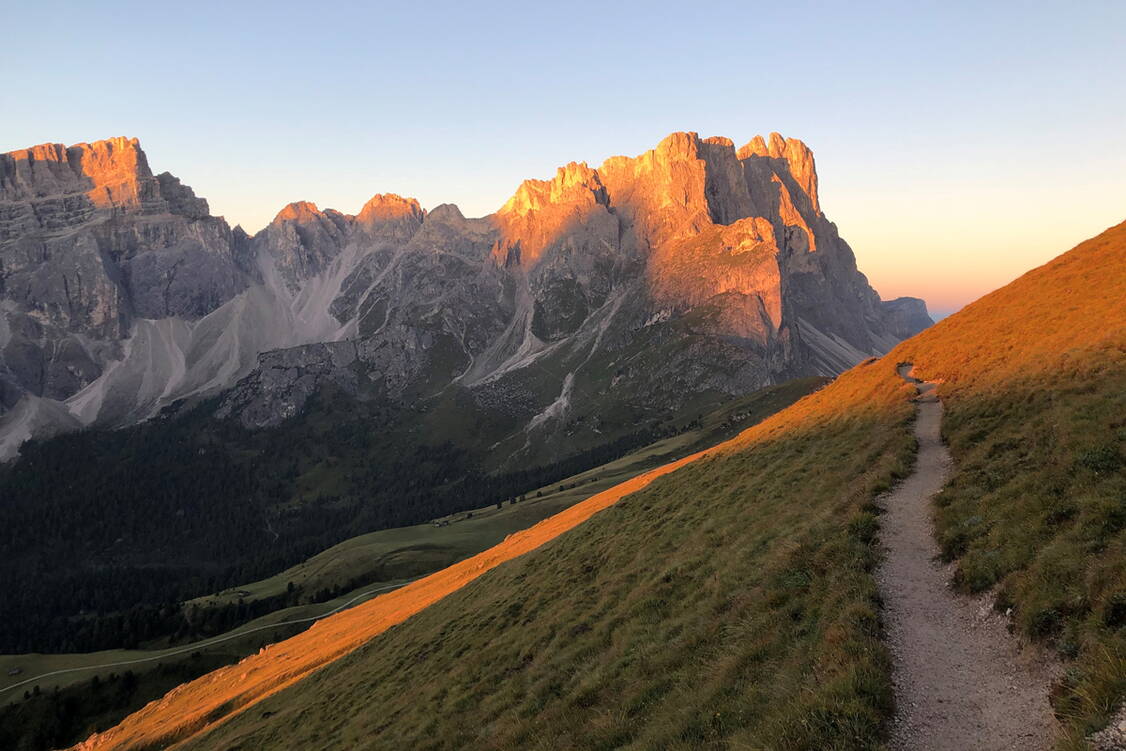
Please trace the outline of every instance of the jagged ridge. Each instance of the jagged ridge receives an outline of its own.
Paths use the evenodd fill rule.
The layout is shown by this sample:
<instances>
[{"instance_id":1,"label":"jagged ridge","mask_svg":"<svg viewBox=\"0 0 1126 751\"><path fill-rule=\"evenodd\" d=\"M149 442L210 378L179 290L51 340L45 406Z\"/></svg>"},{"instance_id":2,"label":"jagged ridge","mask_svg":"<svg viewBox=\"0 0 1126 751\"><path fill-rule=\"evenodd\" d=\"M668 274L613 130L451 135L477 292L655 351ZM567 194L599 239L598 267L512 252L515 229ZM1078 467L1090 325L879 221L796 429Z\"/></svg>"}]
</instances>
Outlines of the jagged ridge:
<instances>
[{"instance_id":1,"label":"jagged ridge","mask_svg":"<svg viewBox=\"0 0 1126 751\"><path fill-rule=\"evenodd\" d=\"M267 426L300 412L306 397L330 381L359 396L416 397L455 384L473 390L477 403L515 409L538 433L549 434L566 421L587 420L586 432L603 428L564 399L564 382L611 370L622 399L653 398L673 409L695 394L737 394L796 375L838 372L865 356L881 352L928 321L921 302L906 299L884 305L856 268L853 253L821 212L812 152L801 142L774 134L736 149L730 140L677 132L638 158L613 157L596 169L572 162L549 181L527 180L495 215L468 220L452 205L425 212L414 199L378 194L354 216L293 202L253 239L208 214L207 204L166 172L153 178L139 142L122 138L71 147L44 145L0 157L0 251L5 305L0 332L0 405L7 409L26 398L25 408L0 419L0 454L11 455L19 437L71 426L49 416L69 411L80 424L120 425L146 418L177 399L220 391L249 376L223 407L249 425ZM296 388L284 372L320 372ZM327 345L264 357L260 354L315 343ZM632 366L643 349L657 370ZM345 366L329 366L346 340Z\"/></svg>"}]
</instances>

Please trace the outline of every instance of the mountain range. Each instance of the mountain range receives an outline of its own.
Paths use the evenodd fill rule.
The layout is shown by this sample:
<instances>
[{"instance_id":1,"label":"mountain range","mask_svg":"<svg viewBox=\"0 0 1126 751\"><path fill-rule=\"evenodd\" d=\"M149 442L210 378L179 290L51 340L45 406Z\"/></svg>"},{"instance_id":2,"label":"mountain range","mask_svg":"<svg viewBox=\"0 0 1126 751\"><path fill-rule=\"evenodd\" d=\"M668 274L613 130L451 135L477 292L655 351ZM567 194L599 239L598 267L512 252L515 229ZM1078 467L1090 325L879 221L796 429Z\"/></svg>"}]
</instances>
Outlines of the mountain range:
<instances>
[{"instance_id":1,"label":"mountain range","mask_svg":"<svg viewBox=\"0 0 1126 751\"><path fill-rule=\"evenodd\" d=\"M74 749L488 748L619 748L906 749L923 748L1120 749L1126 709L1126 471L1126 222L1047 263L728 440L603 491L465 561L319 622L306 632L179 687ZM918 577L888 577L888 544L903 513L915 515L923 542L908 553L935 573L937 592L908 615L889 606L886 592L918 591ZM935 717L904 738L903 718L913 713L901 690L918 683L935 689ZM917 454L928 429L938 445L940 422L946 476L912 497L927 466ZM904 661L895 630L911 614L921 626L920 666ZM958 626L946 640L935 637L948 612ZM995 629L998 641L978 650L983 634Z\"/></svg>"},{"instance_id":2,"label":"mountain range","mask_svg":"<svg viewBox=\"0 0 1126 751\"><path fill-rule=\"evenodd\" d=\"M0 156L0 650L16 653L20 671L31 655L196 644L248 620L344 600L298 636L224 656L196 652L172 667L184 680L229 665L167 692L160 663L143 675L72 680L69 670L111 669L124 663L89 654L68 669L64 692L42 693L38 684L60 675L9 673L9 688L36 685L0 714L0 733L31 748L905 748L905 686L935 685L925 698L944 726L985 741L998 728L1039 748L1116 747L1126 675L1124 394L1126 225L1118 225L933 326L921 299L880 300L822 210L812 152L774 133L741 146L678 132L650 151L593 167L571 162L549 180L527 180L494 215L466 219L454 205L424 210L416 200L381 193L354 216L296 201L253 237L210 214L207 204L170 174L153 175L136 140L52 144ZM910 575L889 576L888 551L930 572L926 593ZM903 634L902 597L913 591L917 655ZM939 646L930 616L953 625Z\"/></svg>"},{"instance_id":3,"label":"mountain range","mask_svg":"<svg viewBox=\"0 0 1126 751\"><path fill-rule=\"evenodd\" d=\"M0 155L0 458L14 457L23 441L82 428L119 428L207 398L212 415L253 429L270 428L304 413L309 399L328 390L350 401L442 405L484 421L495 467L546 463L627 433L658 410L673 414L807 374L833 375L930 325L923 301L911 298L882 301L857 268L853 252L821 210L813 154L802 142L772 134L737 148L727 139L675 133L638 158L612 157L597 168L571 162L548 180L526 180L496 213L474 220L447 203L426 212L414 199L376 194L355 216L296 201L253 237L210 214L207 202L167 172L154 175L137 139L118 138L69 146L48 144Z\"/></svg>"},{"instance_id":4,"label":"mountain range","mask_svg":"<svg viewBox=\"0 0 1126 751\"><path fill-rule=\"evenodd\" d=\"M495 214L470 220L449 204L426 211L413 199L377 194L355 216L293 202L253 237L210 214L206 203L168 173L153 175L136 140L41 146L0 157L0 453L12 460L0 465L0 577L14 583L0 600L0 652L57 652L128 648L180 632L186 624L175 604L276 574L344 540L376 530L414 525L516 498L693 427L760 388L810 375L785 393L792 399L931 323L920 299L881 301L821 208L812 153L801 142L772 134L737 149L730 140L677 132L638 158L612 157L596 169L571 162L549 180L527 180Z\"/></svg>"}]
</instances>

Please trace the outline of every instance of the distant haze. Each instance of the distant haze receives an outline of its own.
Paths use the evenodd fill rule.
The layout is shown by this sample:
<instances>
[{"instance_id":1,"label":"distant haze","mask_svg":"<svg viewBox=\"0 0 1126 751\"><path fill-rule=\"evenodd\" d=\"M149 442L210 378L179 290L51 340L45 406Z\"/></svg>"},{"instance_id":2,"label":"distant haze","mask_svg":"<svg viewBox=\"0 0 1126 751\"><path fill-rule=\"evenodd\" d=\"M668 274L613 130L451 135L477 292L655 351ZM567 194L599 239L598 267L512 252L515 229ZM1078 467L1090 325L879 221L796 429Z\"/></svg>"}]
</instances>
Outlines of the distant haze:
<instances>
[{"instance_id":1,"label":"distant haze","mask_svg":"<svg viewBox=\"0 0 1126 751\"><path fill-rule=\"evenodd\" d=\"M676 129L731 137L737 144L772 130L806 141L817 157L823 207L855 250L860 267L884 297L923 296L934 311L952 311L1126 217L1126 154L1120 133L1126 114L1126 46L1121 43L1126 4L1096 1L980 4L727 3L659 8L650 3L486 4L406 4L358 9L343 3L196 3L176 7L139 3L24 3L5 9L7 35L0 49L0 152L53 140L69 144L121 135L140 137L155 171L170 170L209 201L213 211L253 233L288 202L302 199L353 214L377 191L414 196L427 208L450 201L472 216L495 212L525 178L547 176L572 159L597 164L612 154L637 155Z\"/></svg>"}]
</instances>

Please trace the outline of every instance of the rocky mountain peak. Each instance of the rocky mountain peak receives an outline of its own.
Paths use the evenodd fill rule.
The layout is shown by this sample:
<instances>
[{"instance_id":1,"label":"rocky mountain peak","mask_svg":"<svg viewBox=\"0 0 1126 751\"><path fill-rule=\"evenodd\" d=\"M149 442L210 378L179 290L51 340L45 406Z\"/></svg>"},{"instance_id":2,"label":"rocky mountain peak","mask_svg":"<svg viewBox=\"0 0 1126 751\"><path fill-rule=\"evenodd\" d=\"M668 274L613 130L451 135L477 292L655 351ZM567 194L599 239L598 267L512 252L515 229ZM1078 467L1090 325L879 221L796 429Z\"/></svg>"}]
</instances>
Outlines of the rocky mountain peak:
<instances>
[{"instance_id":1,"label":"rocky mountain peak","mask_svg":"<svg viewBox=\"0 0 1126 751\"><path fill-rule=\"evenodd\" d=\"M820 218L816 172L811 150L803 142L772 133L768 139L758 135L738 151L727 137L700 138L696 132L679 132L668 135L653 149L636 157L612 156L597 168L574 162L560 168L551 180L526 180L495 216L504 237L493 253L499 261L509 265L518 256L523 267L534 266L548 249L577 232L606 235L608 223L621 224L605 241L615 245L618 229L636 237L642 248L656 249L698 235L714 225L727 226L751 217L761 217L772 223L773 233L782 244L806 251L817 250L817 233L812 225Z\"/></svg>"},{"instance_id":2,"label":"rocky mountain peak","mask_svg":"<svg viewBox=\"0 0 1126 751\"><path fill-rule=\"evenodd\" d=\"M184 184L177 178L168 172L163 172L156 176L160 189L161 196L167 203L169 212L192 219L204 219L210 216L209 205L203 197L197 197L192 189Z\"/></svg>"},{"instance_id":3,"label":"rocky mountain peak","mask_svg":"<svg viewBox=\"0 0 1126 751\"><path fill-rule=\"evenodd\" d=\"M605 202L604 190L597 172L585 163L572 162L557 169L556 175L550 180L529 179L524 181L513 195L498 212L498 215L526 215L558 204L590 203L592 199L597 202Z\"/></svg>"},{"instance_id":4,"label":"rocky mountain peak","mask_svg":"<svg viewBox=\"0 0 1126 751\"><path fill-rule=\"evenodd\" d=\"M264 229L255 235L251 242L255 256L265 253L272 258L278 272L290 289L296 290L300 282L321 272L340 251L346 241L351 218L331 209L323 211L310 201L297 201L286 205Z\"/></svg>"},{"instance_id":5,"label":"rocky mountain peak","mask_svg":"<svg viewBox=\"0 0 1126 751\"><path fill-rule=\"evenodd\" d=\"M54 232L72 230L87 224L101 222L113 216L177 214L194 220L209 217L207 203L169 173L154 176L137 138L116 137L90 143L81 143L68 147L61 144L44 144L0 155L0 242L44 231Z\"/></svg>"},{"instance_id":6,"label":"rocky mountain peak","mask_svg":"<svg viewBox=\"0 0 1126 751\"><path fill-rule=\"evenodd\" d=\"M139 207L146 199L151 200L142 187L153 177L145 154L136 138L118 137L89 144L81 144L67 150L68 157L93 184L87 195L97 207Z\"/></svg>"},{"instance_id":7,"label":"rocky mountain peak","mask_svg":"<svg viewBox=\"0 0 1126 751\"><path fill-rule=\"evenodd\" d=\"M773 171L783 170L788 173L807 198L814 213L820 214L816 168L812 151L803 141L792 138L785 138L776 131L769 134L769 142L759 134L738 150L737 155L740 161L745 162L777 160L772 167Z\"/></svg>"},{"instance_id":8,"label":"rocky mountain peak","mask_svg":"<svg viewBox=\"0 0 1126 751\"><path fill-rule=\"evenodd\" d=\"M835 373L930 323L923 304L913 299L883 303L858 270L851 250L819 210L814 155L804 143L773 133L738 148L728 139L678 131L637 157L614 156L597 167L570 161L547 179L526 180L494 215L468 220L451 204L424 211L414 198L377 193L354 217L304 200L289 204L253 238L208 214L207 203L168 172L153 176L137 141L125 138L68 147L48 144L0 156L0 441L5 434L3 412L25 395L61 403L84 424L120 424L145 417L174 399L226 389L247 375L246 402L261 405L247 424L272 424L297 412L322 375L349 394L373 389L394 399L406 389L459 384L487 403L512 387L534 433L573 407L567 383L606 371L641 404L657 394L672 408L696 392L736 394L795 375ZM559 384L524 367L550 356ZM638 353L650 353L648 367L636 366Z\"/></svg>"},{"instance_id":9,"label":"rocky mountain peak","mask_svg":"<svg viewBox=\"0 0 1126 751\"><path fill-rule=\"evenodd\" d=\"M550 180L526 179L514 194L493 217L504 238L494 248L494 256L501 265L510 265L516 262L525 267L534 266L547 249L569 232L579 232L583 226L592 221L592 215L605 216L608 202L607 193L596 170L583 163L572 162L557 169L556 175Z\"/></svg>"},{"instance_id":10,"label":"rocky mountain peak","mask_svg":"<svg viewBox=\"0 0 1126 751\"><path fill-rule=\"evenodd\" d=\"M738 149L737 155L740 160L753 156L765 157L770 155L768 147L762 135L756 135L743 146Z\"/></svg>"},{"instance_id":11,"label":"rocky mountain peak","mask_svg":"<svg viewBox=\"0 0 1126 751\"><path fill-rule=\"evenodd\" d=\"M55 195L83 192L94 206L100 208L138 208L146 197L142 186L153 177L138 140L134 138L116 137L110 139L66 147L61 144L44 144L0 155L0 201L30 200Z\"/></svg>"},{"instance_id":12,"label":"rocky mountain peak","mask_svg":"<svg viewBox=\"0 0 1126 751\"><path fill-rule=\"evenodd\" d=\"M406 218L421 222L425 214L417 200L413 198L403 197L396 194L389 193L387 194L376 194L363 206L360 212L356 215L356 219L362 223L368 223Z\"/></svg>"},{"instance_id":13,"label":"rocky mountain peak","mask_svg":"<svg viewBox=\"0 0 1126 751\"><path fill-rule=\"evenodd\" d=\"M696 132L674 132L662 139L652 152L656 160L671 160L697 157L701 140Z\"/></svg>"},{"instance_id":14,"label":"rocky mountain peak","mask_svg":"<svg viewBox=\"0 0 1126 751\"><path fill-rule=\"evenodd\" d=\"M195 320L211 312L246 288L248 279L235 256L234 237L223 219L209 216L207 202L169 173L153 174L138 139L120 137L69 146L45 144L0 155L0 413L26 395L34 409L24 413L32 424L41 410L37 399L60 400L73 397L101 376L104 368L122 357L122 341L134 334L140 321L160 319ZM72 414L94 413L110 402L120 405L120 413L129 413L136 405L140 382L120 383L121 393L89 392Z\"/></svg>"},{"instance_id":15,"label":"rocky mountain peak","mask_svg":"<svg viewBox=\"0 0 1126 751\"><path fill-rule=\"evenodd\" d=\"M289 221L300 222L311 222L323 217L323 213L319 209L316 204L308 201L296 201L288 204L279 211L271 223L276 223Z\"/></svg>"},{"instance_id":16,"label":"rocky mountain peak","mask_svg":"<svg viewBox=\"0 0 1126 751\"><path fill-rule=\"evenodd\" d=\"M465 216L456 204L448 203L443 203L433 208L427 215L427 219L458 223L465 221Z\"/></svg>"},{"instance_id":17,"label":"rocky mountain peak","mask_svg":"<svg viewBox=\"0 0 1126 751\"><path fill-rule=\"evenodd\" d=\"M729 138L721 136L715 136L702 139L703 143L714 146L726 147L734 149L734 142Z\"/></svg>"}]
</instances>

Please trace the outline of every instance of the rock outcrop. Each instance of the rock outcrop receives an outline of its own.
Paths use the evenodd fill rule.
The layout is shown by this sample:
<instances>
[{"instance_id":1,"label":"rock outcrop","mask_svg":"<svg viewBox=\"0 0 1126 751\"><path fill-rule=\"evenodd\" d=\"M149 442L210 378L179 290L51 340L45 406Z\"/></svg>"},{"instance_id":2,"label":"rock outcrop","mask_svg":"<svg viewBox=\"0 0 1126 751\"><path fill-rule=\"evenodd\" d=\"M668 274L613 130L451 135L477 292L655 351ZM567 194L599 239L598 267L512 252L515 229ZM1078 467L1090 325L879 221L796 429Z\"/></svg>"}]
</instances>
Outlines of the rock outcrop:
<instances>
[{"instance_id":1,"label":"rock outcrop","mask_svg":"<svg viewBox=\"0 0 1126 751\"><path fill-rule=\"evenodd\" d=\"M98 379L109 365L124 356L123 341L130 337L137 319L179 318L193 320L209 313L245 289L250 281L235 261L236 236L222 219L210 217L206 202L168 173L154 176L136 139L119 138L68 147L50 144L0 155L0 412L15 405L24 394L63 401Z\"/></svg>"},{"instance_id":2,"label":"rock outcrop","mask_svg":"<svg viewBox=\"0 0 1126 751\"><path fill-rule=\"evenodd\" d=\"M742 393L798 375L836 373L929 325L923 302L907 298L883 303L856 266L853 253L821 211L813 155L802 142L772 134L737 149L731 140L677 132L638 158L612 157L597 168L571 162L549 180L526 180L497 214L468 220L451 204L426 212L413 199L377 194L354 216L300 201L287 206L253 239L209 214L206 202L166 172L154 177L136 140L119 139L75 146L48 145L0 156L0 409L10 409L25 395L53 402L35 414L71 414L79 424L121 424L145 418L176 399L228 390L218 414L263 428L300 414L308 397L327 386L359 398L416 402L451 389L464 390L468 402L524 426L500 450L558 456L576 434L612 434L611 412L624 424L641 410L677 410L685 404Z\"/></svg>"},{"instance_id":3,"label":"rock outcrop","mask_svg":"<svg viewBox=\"0 0 1126 751\"><path fill-rule=\"evenodd\" d=\"M934 324L927 310L925 302L921 299L912 297L900 297L892 300L880 302L886 327L891 335L900 339L906 339Z\"/></svg>"},{"instance_id":4,"label":"rock outcrop","mask_svg":"<svg viewBox=\"0 0 1126 751\"><path fill-rule=\"evenodd\" d=\"M345 374L325 363L339 354L313 346L302 348L301 367L286 366L291 378L280 377L273 358L227 395L222 414L239 416L248 426L267 427L297 412L310 392L309 373L360 398L418 399L453 385L467 390L481 409L511 412L523 426L509 450L532 451L538 442L563 444L558 435L611 431L603 415L626 404L666 410L670 414L703 394L737 394L802 374L834 374L930 325L922 302L907 298L883 303L856 267L853 253L821 211L812 152L799 141L772 134L737 149L730 140L678 132L638 158L613 157L597 168L575 162L560 168L551 180L526 180L497 213L479 220L466 220L453 206L440 207L427 215L397 202L398 234L378 239L353 227L349 240L333 246L339 264L353 265L330 309L358 345ZM293 244L264 242L275 230L269 228L256 239L273 259L289 259Z\"/></svg>"}]
</instances>

